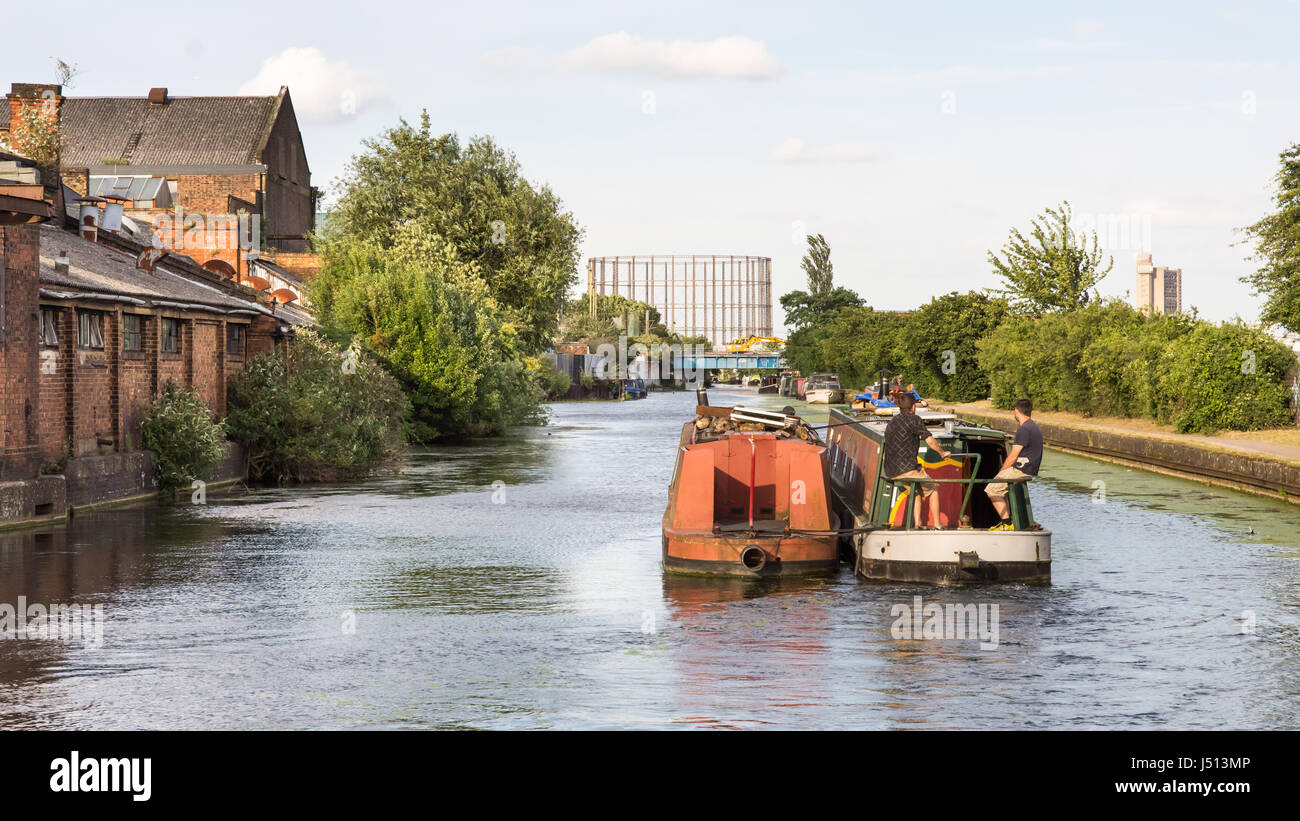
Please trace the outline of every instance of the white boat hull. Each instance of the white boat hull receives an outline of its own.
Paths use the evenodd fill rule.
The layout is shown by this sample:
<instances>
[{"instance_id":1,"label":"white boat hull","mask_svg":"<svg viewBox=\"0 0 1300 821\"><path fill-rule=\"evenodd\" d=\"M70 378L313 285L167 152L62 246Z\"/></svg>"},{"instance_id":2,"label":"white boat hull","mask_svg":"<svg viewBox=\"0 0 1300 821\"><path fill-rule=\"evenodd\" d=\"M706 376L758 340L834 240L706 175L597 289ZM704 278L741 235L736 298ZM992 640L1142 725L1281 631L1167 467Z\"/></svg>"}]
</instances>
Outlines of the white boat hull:
<instances>
[{"instance_id":1,"label":"white boat hull","mask_svg":"<svg viewBox=\"0 0 1300 821\"><path fill-rule=\"evenodd\" d=\"M1021 531L995 531L960 529L932 531L883 529L855 536L855 572L866 578L896 581L947 584L1006 582L1050 583L1051 533L1045 530Z\"/></svg>"},{"instance_id":2,"label":"white boat hull","mask_svg":"<svg viewBox=\"0 0 1300 821\"><path fill-rule=\"evenodd\" d=\"M828 389L818 389L805 392L805 401L811 404L832 404L842 402L844 397L843 391L832 390Z\"/></svg>"}]
</instances>

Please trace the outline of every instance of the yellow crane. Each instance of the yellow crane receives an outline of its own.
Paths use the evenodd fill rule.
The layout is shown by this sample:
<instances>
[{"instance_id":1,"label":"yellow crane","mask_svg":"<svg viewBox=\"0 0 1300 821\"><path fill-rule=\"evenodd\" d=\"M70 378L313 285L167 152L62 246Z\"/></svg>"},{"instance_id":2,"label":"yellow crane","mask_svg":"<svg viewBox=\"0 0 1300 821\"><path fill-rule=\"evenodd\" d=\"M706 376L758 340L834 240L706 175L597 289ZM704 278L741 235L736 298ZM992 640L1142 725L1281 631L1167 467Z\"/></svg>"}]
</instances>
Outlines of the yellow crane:
<instances>
[{"instance_id":1,"label":"yellow crane","mask_svg":"<svg viewBox=\"0 0 1300 821\"><path fill-rule=\"evenodd\" d=\"M736 353L748 351L753 347L760 344L766 344L775 346L779 348L784 348L785 341L779 338L770 336L762 337L756 335L752 335L747 338L738 338L732 343L725 346L726 353Z\"/></svg>"}]
</instances>

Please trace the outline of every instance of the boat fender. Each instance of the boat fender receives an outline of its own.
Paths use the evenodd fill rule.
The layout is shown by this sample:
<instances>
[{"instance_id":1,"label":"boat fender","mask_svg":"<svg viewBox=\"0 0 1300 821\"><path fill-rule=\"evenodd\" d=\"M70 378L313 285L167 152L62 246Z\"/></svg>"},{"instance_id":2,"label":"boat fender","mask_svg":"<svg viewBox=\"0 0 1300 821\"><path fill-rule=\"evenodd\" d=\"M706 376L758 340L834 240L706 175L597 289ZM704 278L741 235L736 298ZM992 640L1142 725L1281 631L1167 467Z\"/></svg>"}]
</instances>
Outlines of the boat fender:
<instances>
[{"instance_id":1,"label":"boat fender","mask_svg":"<svg viewBox=\"0 0 1300 821\"><path fill-rule=\"evenodd\" d=\"M767 559L767 555L765 550L757 545L748 545L741 551L740 558L740 562L748 569L755 572L761 571L765 566Z\"/></svg>"}]
</instances>

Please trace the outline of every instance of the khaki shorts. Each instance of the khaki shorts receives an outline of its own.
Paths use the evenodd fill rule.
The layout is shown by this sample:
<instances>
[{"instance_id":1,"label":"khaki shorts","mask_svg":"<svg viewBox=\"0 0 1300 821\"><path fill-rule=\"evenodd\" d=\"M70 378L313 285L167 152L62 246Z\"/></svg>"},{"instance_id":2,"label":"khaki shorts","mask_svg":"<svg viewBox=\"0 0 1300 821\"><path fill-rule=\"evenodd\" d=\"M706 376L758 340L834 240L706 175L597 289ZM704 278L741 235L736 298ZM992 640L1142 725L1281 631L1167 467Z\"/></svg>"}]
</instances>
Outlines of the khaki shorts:
<instances>
[{"instance_id":1,"label":"khaki shorts","mask_svg":"<svg viewBox=\"0 0 1300 821\"><path fill-rule=\"evenodd\" d=\"M986 493L989 497L996 498L1003 498L1007 496L1009 492L1009 485L1005 482L995 482L987 485L986 489ZM1004 480L1012 480L1029 478L1028 475L1015 468L1009 468L999 472L994 478Z\"/></svg>"},{"instance_id":2,"label":"khaki shorts","mask_svg":"<svg viewBox=\"0 0 1300 821\"><path fill-rule=\"evenodd\" d=\"M888 477L894 481L912 479L930 479L929 475L922 469L918 469L893 477ZM919 485L921 498L927 498L937 490L937 484L929 481ZM910 489L910 485L904 483L901 486L906 490Z\"/></svg>"}]
</instances>

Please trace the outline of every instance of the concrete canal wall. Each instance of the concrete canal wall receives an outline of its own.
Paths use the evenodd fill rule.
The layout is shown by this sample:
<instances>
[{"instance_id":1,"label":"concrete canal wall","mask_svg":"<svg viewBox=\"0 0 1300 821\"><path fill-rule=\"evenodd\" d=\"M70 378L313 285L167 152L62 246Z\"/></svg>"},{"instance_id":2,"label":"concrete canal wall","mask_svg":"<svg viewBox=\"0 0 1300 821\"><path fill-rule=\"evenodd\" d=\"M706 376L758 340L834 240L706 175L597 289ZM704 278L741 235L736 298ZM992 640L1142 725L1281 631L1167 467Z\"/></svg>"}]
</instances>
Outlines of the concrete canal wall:
<instances>
[{"instance_id":1,"label":"concrete canal wall","mask_svg":"<svg viewBox=\"0 0 1300 821\"><path fill-rule=\"evenodd\" d=\"M0 482L0 530L58 521L79 509L157 499L158 491L152 451L130 451L69 458L61 473L41 476L32 479ZM207 482L208 488L241 481L245 477L244 450L235 443L227 443L226 454ZM189 495L190 489L186 488L182 492Z\"/></svg>"},{"instance_id":2,"label":"concrete canal wall","mask_svg":"<svg viewBox=\"0 0 1300 821\"><path fill-rule=\"evenodd\" d=\"M1300 503L1300 458L1289 453L1300 449L1263 443L1135 429L1126 430L1110 425L1090 425L1085 421L1063 421L1035 417L1047 446L1060 450L1234 489ZM1017 426L1012 412L975 406L935 404L936 408L950 411L965 419L1011 433Z\"/></svg>"}]
</instances>

